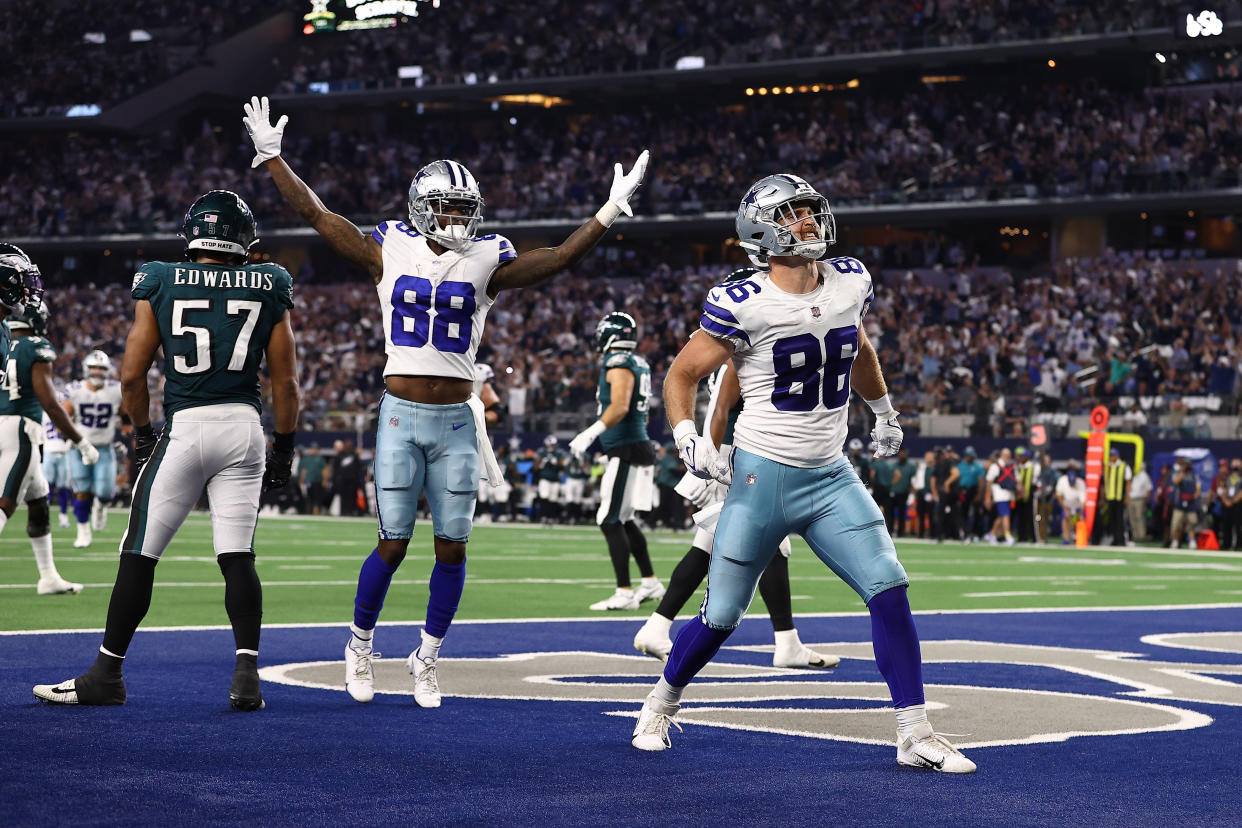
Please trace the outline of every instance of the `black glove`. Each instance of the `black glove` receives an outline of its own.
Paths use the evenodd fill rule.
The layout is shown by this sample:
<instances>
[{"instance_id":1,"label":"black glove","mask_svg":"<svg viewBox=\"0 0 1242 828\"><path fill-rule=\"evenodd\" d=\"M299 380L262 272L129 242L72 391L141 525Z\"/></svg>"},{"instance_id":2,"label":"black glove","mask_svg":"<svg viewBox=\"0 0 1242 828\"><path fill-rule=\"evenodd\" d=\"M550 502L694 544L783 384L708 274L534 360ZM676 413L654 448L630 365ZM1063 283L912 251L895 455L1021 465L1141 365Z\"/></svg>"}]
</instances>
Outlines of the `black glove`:
<instances>
[{"instance_id":1,"label":"black glove","mask_svg":"<svg viewBox=\"0 0 1242 828\"><path fill-rule=\"evenodd\" d=\"M273 435L273 447L267 456L262 491L266 492L283 488L290 482L292 461L294 457L294 432L284 434L277 433Z\"/></svg>"},{"instance_id":2,"label":"black glove","mask_svg":"<svg viewBox=\"0 0 1242 828\"><path fill-rule=\"evenodd\" d=\"M151 457L158 441L158 436L149 423L142 426L135 426L133 432L133 443L135 458L134 462L135 468L134 475L135 479Z\"/></svg>"}]
</instances>

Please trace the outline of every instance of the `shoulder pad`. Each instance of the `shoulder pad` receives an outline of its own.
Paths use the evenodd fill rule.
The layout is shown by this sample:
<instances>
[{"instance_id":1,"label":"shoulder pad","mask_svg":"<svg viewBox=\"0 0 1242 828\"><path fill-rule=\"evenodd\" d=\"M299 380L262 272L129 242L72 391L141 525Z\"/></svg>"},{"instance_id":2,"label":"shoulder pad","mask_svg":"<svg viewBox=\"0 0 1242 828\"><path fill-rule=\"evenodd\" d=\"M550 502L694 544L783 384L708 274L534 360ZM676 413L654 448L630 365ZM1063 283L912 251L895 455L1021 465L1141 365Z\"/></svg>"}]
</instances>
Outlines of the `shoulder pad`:
<instances>
[{"instance_id":1,"label":"shoulder pad","mask_svg":"<svg viewBox=\"0 0 1242 828\"><path fill-rule=\"evenodd\" d=\"M750 340L738 316L741 306L748 298L761 290L754 290L745 286L746 282L734 284L724 283L712 288L704 301L700 321L700 327L712 336L750 345Z\"/></svg>"},{"instance_id":2,"label":"shoulder pad","mask_svg":"<svg viewBox=\"0 0 1242 828\"><path fill-rule=\"evenodd\" d=\"M406 223L401 221L393 220L387 220L379 223L373 231L371 237L382 246L387 237L395 233L399 233L412 238L417 238L421 235Z\"/></svg>"},{"instance_id":3,"label":"shoulder pad","mask_svg":"<svg viewBox=\"0 0 1242 828\"><path fill-rule=\"evenodd\" d=\"M635 356L627 352L617 352L607 355L604 362L605 369L618 368L627 368L633 371L632 361Z\"/></svg>"}]
</instances>

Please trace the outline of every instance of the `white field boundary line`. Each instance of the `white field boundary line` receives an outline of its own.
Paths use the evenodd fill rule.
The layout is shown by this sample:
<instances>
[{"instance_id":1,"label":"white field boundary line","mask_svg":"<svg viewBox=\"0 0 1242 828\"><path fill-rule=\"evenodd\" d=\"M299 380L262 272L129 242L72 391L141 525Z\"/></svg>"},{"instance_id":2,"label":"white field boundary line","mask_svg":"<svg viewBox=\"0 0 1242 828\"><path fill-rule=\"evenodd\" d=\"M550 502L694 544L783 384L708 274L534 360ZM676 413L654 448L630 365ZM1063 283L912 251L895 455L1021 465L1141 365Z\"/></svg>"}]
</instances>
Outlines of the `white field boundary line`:
<instances>
[{"instance_id":1,"label":"white field boundary line","mask_svg":"<svg viewBox=\"0 0 1242 828\"><path fill-rule=\"evenodd\" d=\"M1131 612L1242 609L1242 603L1213 603L1211 604L1130 606L1116 607L1086 607L925 610L913 611L914 616L1040 614L1086 612ZM454 619L454 625L543 624L550 623L621 622L629 624L644 621L642 616L619 617L553 617L497 619ZM81 629L0 630L0 636L83 634L103 634L104 628ZM185 626L155 626L139 627L138 632L232 631L230 625L189 625ZM350 621L345 619L337 622L278 623L262 625L264 629L285 629L348 628ZM850 612L799 613L798 618L867 618L870 614L865 611ZM423 626L424 620L383 622L386 627ZM766 614L748 614L745 618L760 620L769 618Z\"/></svg>"}]
</instances>

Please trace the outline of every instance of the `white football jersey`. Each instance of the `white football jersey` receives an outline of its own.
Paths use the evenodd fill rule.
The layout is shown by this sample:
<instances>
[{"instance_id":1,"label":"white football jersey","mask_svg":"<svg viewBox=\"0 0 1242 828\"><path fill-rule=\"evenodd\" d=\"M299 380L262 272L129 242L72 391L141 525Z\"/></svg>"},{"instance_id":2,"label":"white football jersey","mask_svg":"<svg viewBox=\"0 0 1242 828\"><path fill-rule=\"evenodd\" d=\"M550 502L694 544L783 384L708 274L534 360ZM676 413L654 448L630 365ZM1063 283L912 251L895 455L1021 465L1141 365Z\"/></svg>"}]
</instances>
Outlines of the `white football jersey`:
<instances>
[{"instance_id":1,"label":"white football jersey","mask_svg":"<svg viewBox=\"0 0 1242 828\"><path fill-rule=\"evenodd\" d=\"M482 389L486 384L494 381L494 373L492 368L488 365L484 363L476 363L474 367L473 388L474 395L481 397Z\"/></svg>"},{"instance_id":2,"label":"white football jersey","mask_svg":"<svg viewBox=\"0 0 1242 828\"><path fill-rule=\"evenodd\" d=\"M509 240L493 234L476 238L461 251L446 251L437 257L421 234L403 222L387 221L378 224L371 236L382 245L383 276L377 287L385 329L387 361L383 375L424 375L475 380L475 354L482 335L485 318L493 302L486 290L495 269L517 257Z\"/></svg>"},{"instance_id":3,"label":"white football jersey","mask_svg":"<svg viewBox=\"0 0 1242 828\"><path fill-rule=\"evenodd\" d=\"M121 408L121 387L119 382L108 379L100 389L94 389L85 381L74 382L68 389L68 397L74 408L73 420L79 431L91 443L97 446L110 446L120 422Z\"/></svg>"},{"instance_id":4,"label":"white football jersey","mask_svg":"<svg viewBox=\"0 0 1242 828\"><path fill-rule=\"evenodd\" d=\"M66 437L60 433L55 424L51 421L46 412L44 412L42 418L45 440L44 444L46 452L57 454L65 453L70 447L70 444Z\"/></svg>"},{"instance_id":5,"label":"white football jersey","mask_svg":"<svg viewBox=\"0 0 1242 828\"><path fill-rule=\"evenodd\" d=\"M807 294L790 294L775 286L767 273L713 287L705 300L700 325L708 334L731 342L744 406L735 426L734 445L747 451L790 466L809 468L824 466L840 457L846 437L851 366L858 350L859 327L873 297L871 276L859 260L844 257L815 263L823 281L819 287Z\"/></svg>"}]
</instances>

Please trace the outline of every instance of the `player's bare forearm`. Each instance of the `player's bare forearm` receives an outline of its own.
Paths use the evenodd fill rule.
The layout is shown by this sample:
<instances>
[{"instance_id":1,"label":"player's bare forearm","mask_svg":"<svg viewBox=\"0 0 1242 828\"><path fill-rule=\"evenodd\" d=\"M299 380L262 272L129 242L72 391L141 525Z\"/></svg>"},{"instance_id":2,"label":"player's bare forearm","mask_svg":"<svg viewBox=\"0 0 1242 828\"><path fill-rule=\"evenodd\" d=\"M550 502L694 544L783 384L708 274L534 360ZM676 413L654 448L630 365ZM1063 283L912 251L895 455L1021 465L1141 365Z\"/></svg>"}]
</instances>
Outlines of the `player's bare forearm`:
<instances>
[{"instance_id":1,"label":"player's bare forearm","mask_svg":"<svg viewBox=\"0 0 1242 828\"><path fill-rule=\"evenodd\" d=\"M367 269L377 283L382 272L382 254L378 245L349 220L329 210L305 182L293 172L283 158L277 157L264 162L278 190L287 203L339 254L351 262Z\"/></svg>"},{"instance_id":2,"label":"player's bare forearm","mask_svg":"<svg viewBox=\"0 0 1242 828\"><path fill-rule=\"evenodd\" d=\"M876 400L888 393L876 352L864 330L860 326L858 352L851 368L851 387L862 396L864 400Z\"/></svg>"},{"instance_id":3,"label":"player's bare forearm","mask_svg":"<svg viewBox=\"0 0 1242 828\"><path fill-rule=\"evenodd\" d=\"M82 436L78 431L63 408L57 400L49 363L35 363L32 367L32 381L36 397L49 419L61 434L74 443L79 442Z\"/></svg>"},{"instance_id":4,"label":"player's bare forearm","mask_svg":"<svg viewBox=\"0 0 1242 828\"><path fill-rule=\"evenodd\" d=\"M740 398L740 386L735 370L730 366L721 378L721 383L717 393L716 405L713 410L711 420L708 425L709 435L713 443L718 446L722 444L724 435L727 429L730 411Z\"/></svg>"},{"instance_id":5,"label":"player's bare forearm","mask_svg":"<svg viewBox=\"0 0 1242 828\"><path fill-rule=\"evenodd\" d=\"M680 352L669 369L664 382L663 394L666 411L670 424L675 427L681 420L694 420L694 403L699 382L722 365L732 356L733 346L727 342L700 331L694 334Z\"/></svg>"},{"instance_id":6,"label":"player's bare forearm","mask_svg":"<svg viewBox=\"0 0 1242 828\"><path fill-rule=\"evenodd\" d=\"M272 391L272 406L275 433L282 434L293 432L297 427L300 410L300 387L297 376L296 343L291 327L289 315L287 311L273 329L266 351Z\"/></svg>"},{"instance_id":7,"label":"player's bare forearm","mask_svg":"<svg viewBox=\"0 0 1242 828\"><path fill-rule=\"evenodd\" d=\"M121 369L122 407L136 427L150 424L150 401L147 383L147 375L157 350L161 343L158 325L149 301L145 300L136 301L134 321L127 338Z\"/></svg>"},{"instance_id":8,"label":"player's bare forearm","mask_svg":"<svg viewBox=\"0 0 1242 828\"><path fill-rule=\"evenodd\" d=\"M610 368L605 375L605 380L609 386L609 405L602 413L599 419L609 428L616 426L623 420L629 410L632 398L635 376L628 368Z\"/></svg>"},{"instance_id":9,"label":"player's bare forearm","mask_svg":"<svg viewBox=\"0 0 1242 828\"><path fill-rule=\"evenodd\" d=\"M501 291L524 288L540 284L577 264L592 250L607 231L606 227L594 218L590 218L557 247L532 250L521 255L495 273L488 286L488 295L493 298Z\"/></svg>"}]
</instances>

